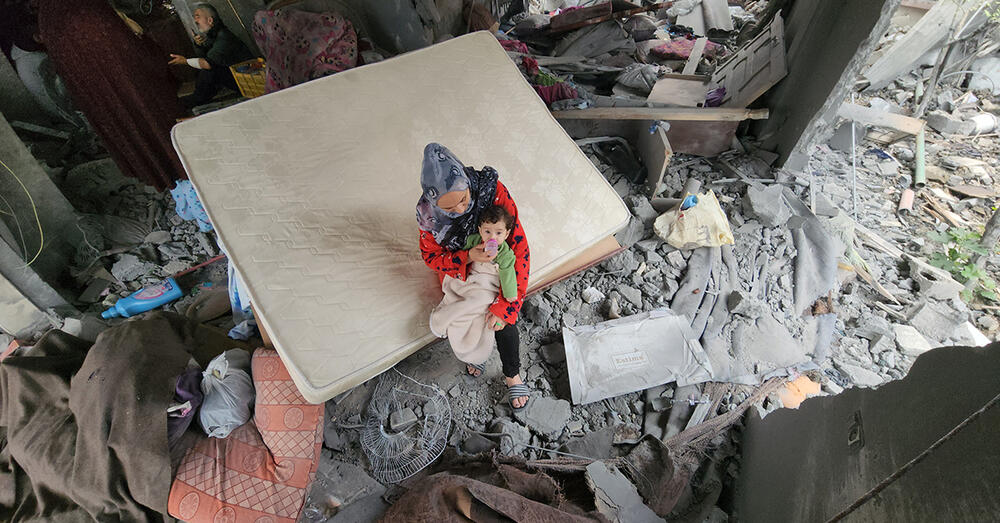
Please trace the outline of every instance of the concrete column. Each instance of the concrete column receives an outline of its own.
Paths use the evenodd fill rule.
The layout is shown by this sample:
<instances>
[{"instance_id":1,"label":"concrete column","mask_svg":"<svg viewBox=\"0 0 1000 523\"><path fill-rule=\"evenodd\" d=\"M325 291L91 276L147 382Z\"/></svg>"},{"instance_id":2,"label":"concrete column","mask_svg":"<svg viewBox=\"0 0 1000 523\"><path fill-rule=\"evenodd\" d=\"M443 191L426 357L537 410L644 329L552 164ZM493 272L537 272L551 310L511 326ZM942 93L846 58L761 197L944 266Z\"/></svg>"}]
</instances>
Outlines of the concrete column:
<instances>
[{"instance_id":1,"label":"concrete column","mask_svg":"<svg viewBox=\"0 0 1000 523\"><path fill-rule=\"evenodd\" d=\"M0 166L0 216L4 226L0 232L0 276L19 293L41 310L69 307L54 289L54 283L60 281L73 259L82 234L76 226L77 216L72 206L48 176L4 118L0 114L0 158L7 168ZM31 265L26 267L26 261L35 257L41 244L41 251Z\"/></svg>"},{"instance_id":2,"label":"concrete column","mask_svg":"<svg viewBox=\"0 0 1000 523\"><path fill-rule=\"evenodd\" d=\"M754 134L762 138L762 147L780 154L779 162L792 169L800 169L805 166L810 146L828 138L832 133L837 111L848 95L859 73L883 34L887 31L893 14L901 0L846 0L833 2L821 0L795 0L787 17L785 31L788 75L762 98L761 105L771 108L771 118L753 125Z\"/></svg>"}]
</instances>

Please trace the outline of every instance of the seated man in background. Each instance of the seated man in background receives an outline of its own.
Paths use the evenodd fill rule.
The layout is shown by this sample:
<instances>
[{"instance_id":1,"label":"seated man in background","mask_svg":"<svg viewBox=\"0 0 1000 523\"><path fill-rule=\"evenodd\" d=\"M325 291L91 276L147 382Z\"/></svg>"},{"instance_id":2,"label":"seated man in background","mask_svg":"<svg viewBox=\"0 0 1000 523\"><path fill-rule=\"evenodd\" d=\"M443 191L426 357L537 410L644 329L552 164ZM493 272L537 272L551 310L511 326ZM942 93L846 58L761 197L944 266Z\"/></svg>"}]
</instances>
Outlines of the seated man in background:
<instances>
[{"instance_id":1,"label":"seated man in background","mask_svg":"<svg viewBox=\"0 0 1000 523\"><path fill-rule=\"evenodd\" d=\"M222 86L235 90L239 90L228 66L253 58L253 55L243 42L225 27L215 8L209 4L197 4L192 12L195 24L201 33L193 35L196 46L197 58L188 58L171 53L170 65L187 65L199 70L194 93L181 99L189 109L190 108L210 102Z\"/></svg>"}]
</instances>

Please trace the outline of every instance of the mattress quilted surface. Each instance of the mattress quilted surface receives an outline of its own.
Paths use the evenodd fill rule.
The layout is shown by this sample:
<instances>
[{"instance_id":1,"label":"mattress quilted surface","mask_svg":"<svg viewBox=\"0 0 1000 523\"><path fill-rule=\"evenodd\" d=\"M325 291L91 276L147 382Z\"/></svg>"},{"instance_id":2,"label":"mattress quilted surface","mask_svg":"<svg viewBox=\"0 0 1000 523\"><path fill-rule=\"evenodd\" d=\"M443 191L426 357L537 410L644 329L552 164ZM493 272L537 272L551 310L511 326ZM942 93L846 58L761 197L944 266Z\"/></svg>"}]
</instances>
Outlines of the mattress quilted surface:
<instances>
[{"instance_id":1,"label":"mattress quilted surface","mask_svg":"<svg viewBox=\"0 0 1000 523\"><path fill-rule=\"evenodd\" d=\"M557 123L492 35L481 31L382 62L347 71L255 99L178 124L173 131L173 142L228 255L243 276L257 314L305 399L320 403L373 377L434 339L428 327L428 314L442 296L435 274L420 260L415 212L423 147L431 140L445 144L469 167L494 166L516 203L531 249L531 283L536 283L627 223L630 216L621 199Z\"/></svg>"}]
</instances>

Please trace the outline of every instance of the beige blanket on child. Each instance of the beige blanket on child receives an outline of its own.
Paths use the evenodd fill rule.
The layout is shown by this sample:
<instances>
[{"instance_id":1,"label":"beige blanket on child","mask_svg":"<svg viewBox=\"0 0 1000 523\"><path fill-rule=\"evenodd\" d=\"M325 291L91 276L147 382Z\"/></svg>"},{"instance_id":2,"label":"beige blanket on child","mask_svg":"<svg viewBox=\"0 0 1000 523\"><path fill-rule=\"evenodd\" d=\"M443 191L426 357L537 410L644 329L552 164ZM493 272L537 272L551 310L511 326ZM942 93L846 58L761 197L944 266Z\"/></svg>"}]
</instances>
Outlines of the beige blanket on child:
<instances>
[{"instance_id":1,"label":"beige blanket on child","mask_svg":"<svg viewBox=\"0 0 1000 523\"><path fill-rule=\"evenodd\" d=\"M443 299L430 315L430 329L437 337L447 337L454 353L459 360L471 364L481 364L487 360L495 344L494 332L486 323L488 308L498 297L500 290L499 277L496 265L489 263L474 262L469 266L468 278L464 281L447 276L442 283Z\"/></svg>"}]
</instances>

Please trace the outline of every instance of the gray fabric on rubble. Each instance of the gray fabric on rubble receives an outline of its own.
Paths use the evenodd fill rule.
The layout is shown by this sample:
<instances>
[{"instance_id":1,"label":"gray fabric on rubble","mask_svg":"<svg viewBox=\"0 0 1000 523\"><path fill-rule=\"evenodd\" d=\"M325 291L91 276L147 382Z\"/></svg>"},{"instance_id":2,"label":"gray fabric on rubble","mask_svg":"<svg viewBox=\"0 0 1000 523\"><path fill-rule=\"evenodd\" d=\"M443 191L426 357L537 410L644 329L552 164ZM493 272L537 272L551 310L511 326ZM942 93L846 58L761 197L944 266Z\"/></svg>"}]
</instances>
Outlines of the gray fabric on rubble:
<instances>
[{"instance_id":1,"label":"gray fabric on rubble","mask_svg":"<svg viewBox=\"0 0 1000 523\"><path fill-rule=\"evenodd\" d=\"M794 290L794 305L797 313L803 312L819 298L827 295L837 288L838 261L845 253L845 246L841 241L828 234L817 217L809 209L806 205L786 188L785 199L793 214L788 223L797 252L795 259Z\"/></svg>"}]
</instances>

